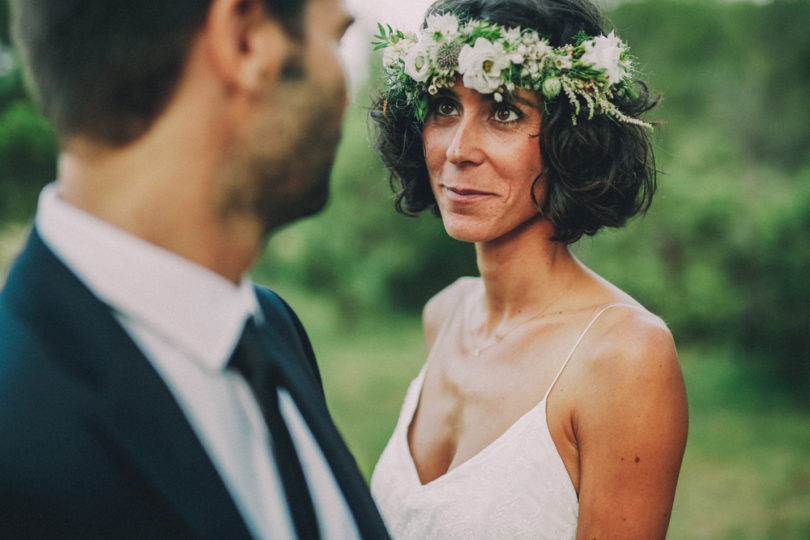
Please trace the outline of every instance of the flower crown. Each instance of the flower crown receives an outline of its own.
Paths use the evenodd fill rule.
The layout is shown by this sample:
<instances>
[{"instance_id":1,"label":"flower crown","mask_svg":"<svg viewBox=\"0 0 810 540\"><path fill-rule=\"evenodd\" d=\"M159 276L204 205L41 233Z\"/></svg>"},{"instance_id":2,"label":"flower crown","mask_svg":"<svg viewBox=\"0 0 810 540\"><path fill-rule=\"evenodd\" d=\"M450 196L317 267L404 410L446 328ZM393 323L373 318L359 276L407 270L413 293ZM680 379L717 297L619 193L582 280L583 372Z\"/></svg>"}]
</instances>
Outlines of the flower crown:
<instances>
[{"instance_id":1,"label":"flower crown","mask_svg":"<svg viewBox=\"0 0 810 540\"><path fill-rule=\"evenodd\" d=\"M386 77L385 106L408 109L419 122L423 122L428 113L428 95L435 95L439 89L454 86L458 75L462 75L464 86L484 94L493 94L496 101L501 102L505 93L511 93L517 88L540 92L551 102L562 92L573 106L572 122L575 126L584 104L589 120L596 114L605 114L617 121L652 128L650 124L625 114L611 101L616 97L638 98L632 87L634 68L626 46L612 31L608 36L589 37L581 32L575 43L554 48L534 30L504 27L486 20L471 20L462 25L454 14L428 15L425 27L418 34L406 33L378 24L379 34L374 36L374 50L384 49L383 61Z\"/></svg>"}]
</instances>

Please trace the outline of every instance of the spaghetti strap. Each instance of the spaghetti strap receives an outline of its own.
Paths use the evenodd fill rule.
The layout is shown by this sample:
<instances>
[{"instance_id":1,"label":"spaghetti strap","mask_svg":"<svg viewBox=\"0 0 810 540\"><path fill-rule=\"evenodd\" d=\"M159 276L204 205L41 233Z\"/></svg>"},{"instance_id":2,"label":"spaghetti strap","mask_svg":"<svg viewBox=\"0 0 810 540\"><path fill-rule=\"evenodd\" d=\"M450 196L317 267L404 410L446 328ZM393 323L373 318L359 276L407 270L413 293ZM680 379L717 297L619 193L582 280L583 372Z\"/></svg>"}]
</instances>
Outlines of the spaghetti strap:
<instances>
[{"instance_id":1,"label":"spaghetti strap","mask_svg":"<svg viewBox=\"0 0 810 540\"><path fill-rule=\"evenodd\" d=\"M626 303L614 303L606 306L596 313L577 339L564 362L563 362L547 391L543 399L544 402L550 394L557 381L564 371L579 345L591 328L603 313L612 308L617 307L626 307L639 309L639 307L635 305Z\"/></svg>"}]
</instances>

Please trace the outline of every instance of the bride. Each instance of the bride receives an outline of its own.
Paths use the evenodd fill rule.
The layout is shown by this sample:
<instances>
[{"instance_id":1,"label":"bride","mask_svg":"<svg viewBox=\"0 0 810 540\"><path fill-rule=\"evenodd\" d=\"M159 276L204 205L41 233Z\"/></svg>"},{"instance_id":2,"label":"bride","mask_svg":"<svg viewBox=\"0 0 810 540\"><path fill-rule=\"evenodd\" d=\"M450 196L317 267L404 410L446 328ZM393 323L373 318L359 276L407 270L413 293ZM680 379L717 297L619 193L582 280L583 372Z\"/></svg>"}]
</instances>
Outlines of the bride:
<instances>
[{"instance_id":1,"label":"bride","mask_svg":"<svg viewBox=\"0 0 810 540\"><path fill-rule=\"evenodd\" d=\"M401 188L396 206L403 212L436 211L450 237L475 244L480 277L459 279L427 302L423 316L428 361L408 390L396 428L375 469L371 489L394 538L663 538L667 529L687 433L687 408L684 386L672 337L660 318L576 260L568 245L607 226L618 227L649 206L655 187L655 169L648 133L652 129L640 116L655 104L636 75L625 45L612 33L604 35L598 10L586 0L440 0L433 5L419 34L407 34L381 26L376 47L385 49L386 89L371 113L378 129L377 149Z\"/></svg>"}]
</instances>

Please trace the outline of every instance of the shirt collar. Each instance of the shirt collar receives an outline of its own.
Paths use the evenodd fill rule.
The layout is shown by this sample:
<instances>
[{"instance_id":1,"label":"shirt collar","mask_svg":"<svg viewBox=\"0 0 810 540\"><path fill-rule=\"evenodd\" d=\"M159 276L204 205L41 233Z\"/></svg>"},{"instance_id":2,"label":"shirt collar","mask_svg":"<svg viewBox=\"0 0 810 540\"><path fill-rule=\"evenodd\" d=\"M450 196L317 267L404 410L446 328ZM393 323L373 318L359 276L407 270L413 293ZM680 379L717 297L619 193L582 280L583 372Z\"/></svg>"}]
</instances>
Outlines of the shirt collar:
<instances>
[{"instance_id":1,"label":"shirt collar","mask_svg":"<svg viewBox=\"0 0 810 540\"><path fill-rule=\"evenodd\" d=\"M114 310L164 339L210 370L224 369L248 316L261 314L251 280L245 278L237 286L217 274L113 226L71 205L59 197L58 184L51 184L42 191L35 221L36 227L46 244L85 284L93 293Z\"/></svg>"}]
</instances>

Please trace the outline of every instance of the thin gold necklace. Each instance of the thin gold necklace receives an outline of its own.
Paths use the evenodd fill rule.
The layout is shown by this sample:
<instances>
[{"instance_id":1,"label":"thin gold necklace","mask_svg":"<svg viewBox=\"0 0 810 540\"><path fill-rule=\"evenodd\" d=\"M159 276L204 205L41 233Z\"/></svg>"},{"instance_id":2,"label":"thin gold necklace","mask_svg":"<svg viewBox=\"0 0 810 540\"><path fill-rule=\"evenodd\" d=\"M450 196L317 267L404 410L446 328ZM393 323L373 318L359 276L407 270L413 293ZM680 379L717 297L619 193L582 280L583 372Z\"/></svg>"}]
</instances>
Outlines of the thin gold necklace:
<instances>
[{"instance_id":1,"label":"thin gold necklace","mask_svg":"<svg viewBox=\"0 0 810 540\"><path fill-rule=\"evenodd\" d=\"M498 344L508 335L518 328L530 322L546 315L554 304L562 297L569 287L564 287L558 295L553 298L543 309L521 320L508 328L504 331L500 331L496 330L493 337L489 338L486 343L473 343L473 355L478 358L482 352ZM469 328L469 309L465 315L465 328ZM479 326L483 326L483 321ZM472 331L470 335L472 339ZM476 340L470 339L474 342Z\"/></svg>"}]
</instances>

